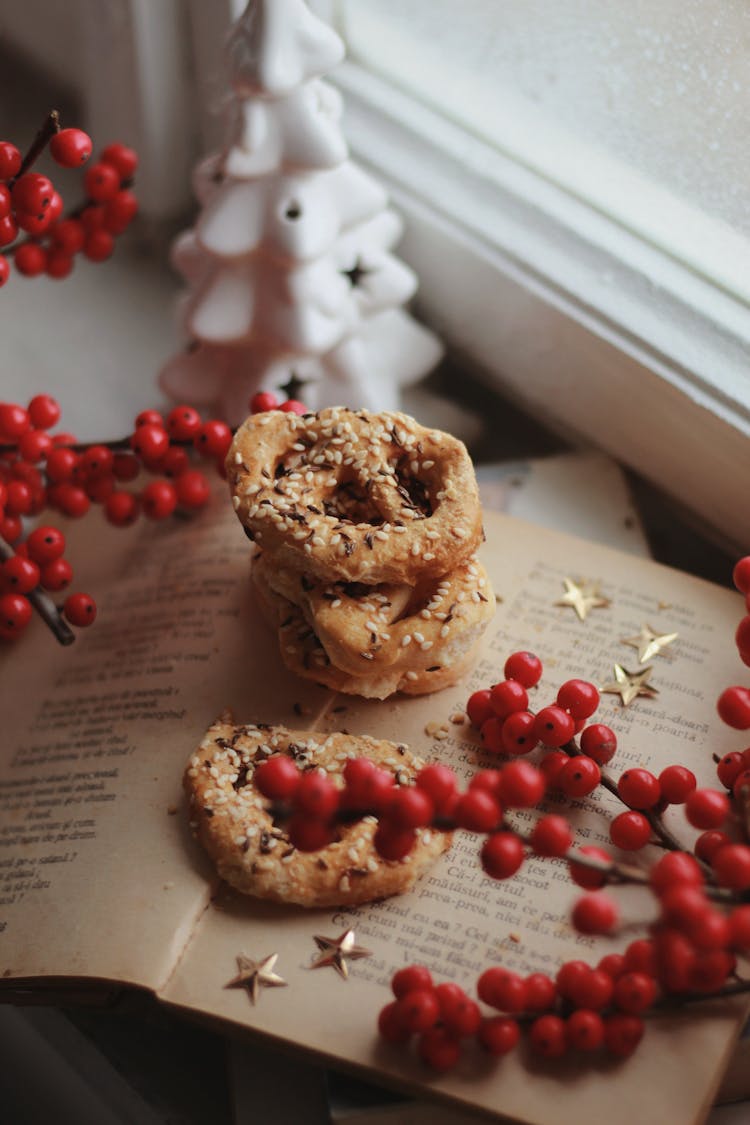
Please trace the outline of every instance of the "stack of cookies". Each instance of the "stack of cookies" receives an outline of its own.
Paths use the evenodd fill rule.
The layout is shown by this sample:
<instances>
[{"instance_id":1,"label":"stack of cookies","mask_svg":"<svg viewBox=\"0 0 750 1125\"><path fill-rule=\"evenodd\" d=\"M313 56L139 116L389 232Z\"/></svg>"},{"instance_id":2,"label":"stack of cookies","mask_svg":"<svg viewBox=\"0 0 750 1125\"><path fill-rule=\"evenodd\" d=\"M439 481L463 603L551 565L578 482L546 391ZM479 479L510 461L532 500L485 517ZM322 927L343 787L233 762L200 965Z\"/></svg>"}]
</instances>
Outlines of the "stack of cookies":
<instances>
[{"instance_id":1,"label":"stack of cookies","mask_svg":"<svg viewBox=\"0 0 750 1125\"><path fill-rule=\"evenodd\" d=\"M275 411L251 416L237 432L227 458L227 470L235 508L248 536L260 548L252 572L266 614L276 629L282 658L289 669L336 691L382 699L397 691L420 695L446 687L460 679L473 662L479 639L494 611L494 596L485 572L475 553L482 539L481 509L472 463L463 444L448 434L424 428L404 414L356 412L337 407L302 416Z\"/></svg>"}]
</instances>

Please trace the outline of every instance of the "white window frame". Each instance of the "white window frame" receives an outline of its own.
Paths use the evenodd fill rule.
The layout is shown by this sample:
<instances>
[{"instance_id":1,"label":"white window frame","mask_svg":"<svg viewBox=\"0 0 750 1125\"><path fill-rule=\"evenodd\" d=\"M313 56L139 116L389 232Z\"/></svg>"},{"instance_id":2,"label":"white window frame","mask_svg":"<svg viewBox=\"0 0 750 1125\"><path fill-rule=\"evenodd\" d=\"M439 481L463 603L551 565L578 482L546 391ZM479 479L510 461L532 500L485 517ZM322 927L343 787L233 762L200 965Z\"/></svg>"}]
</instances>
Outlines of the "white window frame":
<instances>
[{"instance_id":1,"label":"white window frame","mask_svg":"<svg viewBox=\"0 0 750 1125\"><path fill-rule=\"evenodd\" d=\"M742 550L750 550L750 521L745 516L750 475L750 312L746 303L526 166L450 122L358 64L347 61L332 76L345 96L345 126L353 156L384 181L408 225L399 253L420 275L418 311L483 378L570 438L598 445L683 504L715 537ZM144 153L146 211L159 218L189 201L188 165L211 135L209 104L219 91L220 51L230 21L245 5L238 0L74 0L87 17L89 65L85 80L95 120L122 122L122 130ZM317 13L334 20L336 0L308 0ZM157 46L161 71L154 73Z\"/></svg>"}]
</instances>

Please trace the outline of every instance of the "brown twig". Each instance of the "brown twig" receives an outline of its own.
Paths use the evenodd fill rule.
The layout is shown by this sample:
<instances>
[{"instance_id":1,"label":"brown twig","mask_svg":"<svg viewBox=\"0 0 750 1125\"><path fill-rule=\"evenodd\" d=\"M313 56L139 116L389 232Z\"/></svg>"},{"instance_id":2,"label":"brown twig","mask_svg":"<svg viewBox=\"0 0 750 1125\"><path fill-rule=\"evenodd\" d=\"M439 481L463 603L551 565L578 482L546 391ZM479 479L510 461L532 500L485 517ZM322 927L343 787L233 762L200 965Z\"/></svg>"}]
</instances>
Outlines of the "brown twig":
<instances>
[{"instance_id":1,"label":"brown twig","mask_svg":"<svg viewBox=\"0 0 750 1125\"><path fill-rule=\"evenodd\" d=\"M64 620L51 598L38 587L24 596L28 598L32 606L41 617L62 645L68 645L74 642L76 635ZM16 556L12 547L0 536L0 560L5 561Z\"/></svg>"},{"instance_id":2,"label":"brown twig","mask_svg":"<svg viewBox=\"0 0 750 1125\"><path fill-rule=\"evenodd\" d=\"M29 149L23 159L18 174L8 182L8 187L12 188L16 181L27 172L44 150L53 136L60 131L59 114L58 110L51 110L35 137Z\"/></svg>"}]
</instances>

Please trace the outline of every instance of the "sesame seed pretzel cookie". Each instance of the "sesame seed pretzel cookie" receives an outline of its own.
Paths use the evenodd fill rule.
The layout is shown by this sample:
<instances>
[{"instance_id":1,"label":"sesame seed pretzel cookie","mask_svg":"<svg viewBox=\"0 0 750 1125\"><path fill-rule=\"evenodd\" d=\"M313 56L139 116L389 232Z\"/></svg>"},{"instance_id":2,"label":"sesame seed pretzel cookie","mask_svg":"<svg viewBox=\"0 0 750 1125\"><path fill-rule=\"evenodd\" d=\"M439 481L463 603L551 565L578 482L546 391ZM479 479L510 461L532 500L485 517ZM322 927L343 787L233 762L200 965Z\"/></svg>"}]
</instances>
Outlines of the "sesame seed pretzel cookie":
<instances>
[{"instance_id":1,"label":"sesame seed pretzel cookie","mask_svg":"<svg viewBox=\"0 0 750 1125\"><path fill-rule=\"evenodd\" d=\"M404 585L366 586L360 583L322 583L275 565L273 560L262 554L254 563L258 579L277 593L299 606L332 663L338 668L354 676L374 675L387 670L417 670L440 662L446 650L451 652L450 663L474 645L494 611L494 597L487 574L476 556L471 556L444 576L420 581L413 589Z\"/></svg>"},{"instance_id":2,"label":"sesame seed pretzel cookie","mask_svg":"<svg viewBox=\"0 0 750 1125\"><path fill-rule=\"evenodd\" d=\"M269 900L312 907L360 903L408 891L421 873L450 846L450 834L418 829L415 850L403 860L389 862L378 855L372 843L377 823L373 816L340 828L338 839L320 851L307 854L294 849L282 827L275 825L264 799L252 783L256 766L275 753L293 757L302 769L322 768L335 783L343 788L343 770L347 759L364 756L393 773L398 784L410 784L423 763L404 747L385 741L336 733L326 735L258 725L239 726L221 720L212 725L185 770L184 785L189 799L191 828L215 864L220 876L242 893Z\"/></svg>"},{"instance_id":3,"label":"sesame seed pretzel cookie","mask_svg":"<svg viewBox=\"0 0 750 1125\"><path fill-rule=\"evenodd\" d=\"M337 407L302 416L276 411L250 416L236 433L225 462L235 509L249 536L274 555L277 565L304 571L325 581L411 583L412 579L444 574L477 548L482 537L481 512L473 467L465 446L449 434L424 428L406 415L395 413L374 414Z\"/></svg>"},{"instance_id":4,"label":"sesame seed pretzel cookie","mask_svg":"<svg viewBox=\"0 0 750 1125\"><path fill-rule=\"evenodd\" d=\"M395 666L370 669L370 661L362 661L364 668L358 675L353 675L339 668L333 663L317 635L305 617L301 608L273 590L266 580L261 569L253 566L253 577L263 612L271 626L277 629L280 653L285 666L296 675L313 681L333 691L381 700L399 691L405 694L418 695L438 691L455 684L469 671L475 660L483 625L472 634L466 634L451 643L445 642L439 652L422 652L414 648Z\"/></svg>"}]
</instances>

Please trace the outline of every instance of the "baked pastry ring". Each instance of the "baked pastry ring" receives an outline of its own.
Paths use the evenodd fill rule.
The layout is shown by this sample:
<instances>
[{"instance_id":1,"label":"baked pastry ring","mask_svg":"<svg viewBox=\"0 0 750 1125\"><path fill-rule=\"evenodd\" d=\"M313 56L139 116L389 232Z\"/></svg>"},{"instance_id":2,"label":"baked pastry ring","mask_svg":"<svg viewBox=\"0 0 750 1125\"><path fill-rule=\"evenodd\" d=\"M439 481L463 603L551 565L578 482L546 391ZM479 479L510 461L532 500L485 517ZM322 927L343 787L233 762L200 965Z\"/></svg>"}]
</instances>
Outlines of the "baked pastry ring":
<instances>
[{"instance_id":1,"label":"baked pastry ring","mask_svg":"<svg viewBox=\"0 0 750 1125\"><path fill-rule=\"evenodd\" d=\"M462 632L447 640L437 653L410 647L396 663L389 666L371 667L371 661L360 660L362 670L355 676L335 665L301 608L279 594L268 584L263 568L255 562L252 574L264 615L271 626L277 631L280 654L286 667L300 677L312 680L333 691L382 700L399 691L405 694L416 695L438 691L455 684L469 671L476 659L484 622Z\"/></svg>"},{"instance_id":2,"label":"baked pastry ring","mask_svg":"<svg viewBox=\"0 0 750 1125\"><path fill-rule=\"evenodd\" d=\"M451 435L424 427L400 412L375 414L334 407L303 416L276 411L252 415L238 429L225 461L235 509L250 538L274 555L276 564L303 572L325 581L411 584L413 580L444 574L477 549L482 537L481 510L473 467L465 446Z\"/></svg>"},{"instance_id":3,"label":"baked pastry ring","mask_svg":"<svg viewBox=\"0 0 750 1125\"><path fill-rule=\"evenodd\" d=\"M392 669L418 669L441 663L446 653L452 654L447 663L455 663L457 657L472 647L494 612L494 596L486 572L476 556L471 556L443 577L422 580L415 586L384 584L372 587L357 583L339 582L335 583L317 582L297 573L275 565L275 561L262 553L254 562L257 580L300 608L332 663L341 670L355 676L371 676Z\"/></svg>"},{"instance_id":4,"label":"baked pastry ring","mask_svg":"<svg viewBox=\"0 0 750 1125\"><path fill-rule=\"evenodd\" d=\"M302 853L292 846L282 826L275 825L267 803L252 783L255 767L274 753L292 756L301 768L322 768L337 785L343 786L343 769L349 758L366 756L377 765L392 772L398 784L409 784L424 764L404 746L363 736L296 731L258 725L237 726L221 719L212 725L185 770L184 783L189 800L191 828L217 867L219 875L238 890L260 898L312 907L366 902L409 890L421 873L450 846L451 834L420 828L414 849L404 860L388 861L379 856L372 843L377 824L373 816L340 828L337 840L316 853Z\"/></svg>"}]
</instances>

